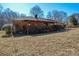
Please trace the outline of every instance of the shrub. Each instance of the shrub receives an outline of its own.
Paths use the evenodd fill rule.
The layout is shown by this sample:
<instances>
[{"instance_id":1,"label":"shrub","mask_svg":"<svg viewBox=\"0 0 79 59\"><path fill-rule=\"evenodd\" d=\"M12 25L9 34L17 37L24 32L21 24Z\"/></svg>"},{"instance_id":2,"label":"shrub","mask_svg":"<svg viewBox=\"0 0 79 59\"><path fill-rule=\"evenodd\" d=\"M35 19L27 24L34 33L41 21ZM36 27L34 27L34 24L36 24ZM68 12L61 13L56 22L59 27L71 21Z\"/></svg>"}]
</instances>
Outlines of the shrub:
<instances>
[{"instance_id":1,"label":"shrub","mask_svg":"<svg viewBox=\"0 0 79 59\"><path fill-rule=\"evenodd\" d=\"M3 29L5 30L7 35L11 35L11 26L8 26Z\"/></svg>"},{"instance_id":2,"label":"shrub","mask_svg":"<svg viewBox=\"0 0 79 59\"><path fill-rule=\"evenodd\" d=\"M72 27L74 27L78 25L78 20L74 17L76 16L71 15L73 16L70 16L70 22Z\"/></svg>"}]
</instances>

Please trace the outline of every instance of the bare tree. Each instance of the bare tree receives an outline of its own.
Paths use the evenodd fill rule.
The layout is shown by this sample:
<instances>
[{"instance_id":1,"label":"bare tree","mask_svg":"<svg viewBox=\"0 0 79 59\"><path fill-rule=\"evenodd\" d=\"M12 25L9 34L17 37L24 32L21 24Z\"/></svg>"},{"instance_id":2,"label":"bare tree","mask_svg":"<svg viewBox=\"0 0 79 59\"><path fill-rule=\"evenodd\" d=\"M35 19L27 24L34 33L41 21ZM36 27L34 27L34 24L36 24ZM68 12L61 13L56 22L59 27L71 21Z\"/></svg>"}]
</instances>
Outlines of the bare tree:
<instances>
[{"instance_id":1,"label":"bare tree","mask_svg":"<svg viewBox=\"0 0 79 59\"><path fill-rule=\"evenodd\" d=\"M0 30L1 28L4 23L3 16L2 15L3 7L0 3Z\"/></svg>"},{"instance_id":2,"label":"bare tree","mask_svg":"<svg viewBox=\"0 0 79 59\"><path fill-rule=\"evenodd\" d=\"M67 17L67 13L63 11L59 11L59 20L61 23L65 22Z\"/></svg>"},{"instance_id":3,"label":"bare tree","mask_svg":"<svg viewBox=\"0 0 79 59\"><path fill-rule=\"evenodd\" d=\"M61 22L61 23L65 21L67 17L67 13L63 11L53 10L54 11L49 11L47 15L47 18L55 20Z\"/></svg>"},{"instance_id":4,"label":"bare tree","mask_svg":"<svg viewBox=\"0 0 79 59\"><path fill-rule=\"evenodd\" d=\"M6 21L10 21L18 17L17 13L8 8L6 8L3 13L4 19L6 19Z\"/></svg>"},{"instance_id":5,"label":"bare tree","mask_svg":"<svg viewBox=\"0 0 79 59\"><path fill-rule=\"evenodd\" d=\"M30 13L33 17L38 18L44 17L43 16L43 12L39 6L37 5L35 5L32 9L31 7Z\"/></svg>"},{"instance_id":6,"label":"bare tree","mask_svg":"<svg viewBox=\"0 0 79 59\"><path fill-rule=\"evenodd\" d=\"M21 18L25 18L26 16L26 15L21 13L20 16Z\"/></svg>"},{"instance_id":7,"label":"bare tree","mask_svg":"<svg viewBox=\"0 0 79 59\"><path fill-rule=\"evenodd\" d=\"M50 10L47 15L48 20L49 19L52 19L53 15L52 17L52 14Z\"/></svg>"}]
</instances>

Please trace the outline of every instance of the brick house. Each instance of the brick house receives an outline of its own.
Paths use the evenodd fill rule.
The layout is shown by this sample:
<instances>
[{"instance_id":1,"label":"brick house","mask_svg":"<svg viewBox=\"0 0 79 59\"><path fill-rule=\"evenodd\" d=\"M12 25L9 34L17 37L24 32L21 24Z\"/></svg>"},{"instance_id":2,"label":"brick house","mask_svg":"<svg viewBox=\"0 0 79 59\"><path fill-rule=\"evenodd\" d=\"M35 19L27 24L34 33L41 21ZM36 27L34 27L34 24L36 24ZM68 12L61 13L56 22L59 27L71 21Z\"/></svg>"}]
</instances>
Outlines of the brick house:
<instances>
[{"instance_id":1,"label":"brick house","mask_svg":"<svg viewBox=\"0 0 79 59\"><path fill-rule=\"evenodd\" d=\"M16 19L12 21L12 22L14 26L15 27L14 32L22 32L28 34L34 33L32 34L38 33L49 32L53 31L53 27L52 29L47 28L50 26L53 25L58 25L60 27L64 28L63 25L64 24L61 24L58 22L54 20L46 19L42 19L28 18L19 18L21 19Z\"/></svg>"}]
</instances>

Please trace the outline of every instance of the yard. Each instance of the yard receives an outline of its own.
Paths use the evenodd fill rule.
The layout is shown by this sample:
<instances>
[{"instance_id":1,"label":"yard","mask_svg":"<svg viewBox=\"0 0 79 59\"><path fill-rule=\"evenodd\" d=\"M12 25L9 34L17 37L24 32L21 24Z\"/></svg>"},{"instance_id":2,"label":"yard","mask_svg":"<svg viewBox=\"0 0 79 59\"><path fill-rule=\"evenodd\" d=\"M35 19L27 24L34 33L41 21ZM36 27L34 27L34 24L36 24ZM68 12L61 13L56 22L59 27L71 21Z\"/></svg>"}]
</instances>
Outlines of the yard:
<instances>
[{"instance_id":1,"label":"yard","mask_svg":"<svg viewBox=\"0 0 79 59\"><path fill-rule=\"evenodd\" d=\"M0 51L0 55L4 55L2 56L6 55L17 56L60 56L61 55L62 56L67 55L65 56L79 55L79 28L73 28L69 30L64 32L54 33L45 34L33 35L29 36L31 35L27 36L26 34L26 36L12 37L6 38L2 38L1 36L5 34L4 33L3 31L0 31Z\"/></svg>"}]
</instances>

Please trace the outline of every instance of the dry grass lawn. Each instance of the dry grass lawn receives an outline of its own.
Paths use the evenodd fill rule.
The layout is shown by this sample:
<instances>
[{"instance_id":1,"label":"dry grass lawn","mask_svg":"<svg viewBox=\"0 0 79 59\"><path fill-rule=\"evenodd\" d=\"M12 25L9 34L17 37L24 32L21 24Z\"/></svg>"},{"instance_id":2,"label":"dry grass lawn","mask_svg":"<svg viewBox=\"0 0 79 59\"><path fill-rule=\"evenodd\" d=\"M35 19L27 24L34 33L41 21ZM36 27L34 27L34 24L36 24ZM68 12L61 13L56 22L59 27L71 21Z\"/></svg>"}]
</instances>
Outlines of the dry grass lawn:
<instances>
[{"instance_id":1,"label":"dry grass lawn","mask_svg":"<svg viewBox=\"0 0 79 59\"><path fill-rule=\"evenodd\" d=\"M65 32L55 33L41 35L31 36L25 36L17 37L13 38L15 37L3 38L1 36L4 35L4 32L0 31L0 56L1 55L6 56L4 55L15 56L64 56L65 55L66 56L79 55L79 28L74 28L70 30Z\"/></svg>"}]
</instances>

